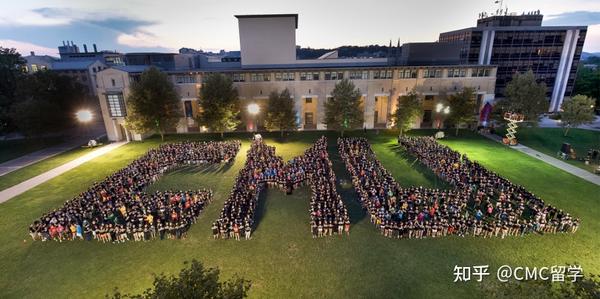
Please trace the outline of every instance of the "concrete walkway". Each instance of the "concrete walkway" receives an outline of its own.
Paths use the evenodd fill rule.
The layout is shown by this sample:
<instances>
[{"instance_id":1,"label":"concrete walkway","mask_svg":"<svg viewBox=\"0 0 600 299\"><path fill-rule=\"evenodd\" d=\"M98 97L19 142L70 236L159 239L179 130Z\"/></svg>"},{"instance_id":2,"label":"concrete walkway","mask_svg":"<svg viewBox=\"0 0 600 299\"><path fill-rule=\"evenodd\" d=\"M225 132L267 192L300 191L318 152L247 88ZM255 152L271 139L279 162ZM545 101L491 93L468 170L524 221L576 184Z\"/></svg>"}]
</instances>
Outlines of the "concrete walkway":
<instances>
[{"instance_id":1,"label":"concrete walkway","mask_svg":"<svg viewBox=\"0 0 600 299\"><path fill-rule=\"evenodd\" d=\"M62 153L78 147L86 143L90 139L83 139L79 138L79 139L46 148L2 163L0 163L0 177L14 171L38 162L45 159L55 156Z\"/></svg>"},{"instance_id":2,"label":"concrete walkway","mask_svg":"<svg viewBox=\"0 0 600 299\"><path fill-rule=\"evenodd\" d=\"M93 159L101 156L127 143L128 142L118 142L106 145L80 157L73 160L21 183L6 189L0 192L0 203L4 202L33 188L80 165Z\"/></svg>"},{"instance_id":3,"label":"concrete walkway","mask_svg":"<svg viewBox=\"0 0 600 299\"><path fill-rule=\"evenodd\" d=\"M600 186L600 176L590 172L567 163L563 161L553 157L545 154L521 144L517 144L519 145L509 147L515 150L519 151L544 162L560 169L578 177L587 181L595 184ZM502 137L494 134L483 134L480 134L492 140L502 143Z\"/></svg>"}]
</instances>

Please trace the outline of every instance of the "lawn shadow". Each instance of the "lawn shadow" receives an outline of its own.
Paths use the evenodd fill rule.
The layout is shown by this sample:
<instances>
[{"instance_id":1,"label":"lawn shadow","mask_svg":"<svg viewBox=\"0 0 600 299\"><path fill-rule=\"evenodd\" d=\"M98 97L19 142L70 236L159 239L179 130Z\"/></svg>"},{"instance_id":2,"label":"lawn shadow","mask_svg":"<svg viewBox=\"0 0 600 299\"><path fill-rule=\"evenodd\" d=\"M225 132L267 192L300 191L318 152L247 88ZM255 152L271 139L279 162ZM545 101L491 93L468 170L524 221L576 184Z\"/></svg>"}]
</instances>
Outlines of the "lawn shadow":
<instances>
[{"instance_id":1,"label":"lawn shadow","mask_svg":"<svg viewBox=\"0 0 600 299\"><path fill-rule=\"evenodd\" d=\"M443 189L450 189L451 187L449 184L439 178L431 169L424 165L414 156L408 153L405 148L397 144L391 144L387 146L391 152L395 153L395 155L399 157L400 160L404 160L408 165L412 169L421 174L428 180L432 183L434 188ZM399 180L399 184L403 185L403 181ZM406 185L403 187L411 187ZM397 178L399 176L394 176Z\"/></svg>"},{"instance_id":2,"label":"lawn shadow","mask_svg":"<svg viewBox=\"0 0 600 299\"><path fill-rule=\"evenodd\" d=\"M336 139L328 139L328 148L327 148L334 172L336 175L336 188L338 193L341 197L347 208L351 224L355 224L366 218L366 213L360 203L359 198L352 184L352 179L345 166L345 164L342 160L338 152Z\"/></svg>"},{"instance_id":3,"label":"lawn shadow","mask_svg":"<svg viewBox=\"0 0 600 299\"><path fill-rule=\"evenodd\" d=\"M264 216L266 212L266 201L268 197L269 189L270 188L266 187L260 192L259 196L256 209L254 218L254 222L252 231L256 233L260 225L261 221Z\"/></svg>"}]
</instances>

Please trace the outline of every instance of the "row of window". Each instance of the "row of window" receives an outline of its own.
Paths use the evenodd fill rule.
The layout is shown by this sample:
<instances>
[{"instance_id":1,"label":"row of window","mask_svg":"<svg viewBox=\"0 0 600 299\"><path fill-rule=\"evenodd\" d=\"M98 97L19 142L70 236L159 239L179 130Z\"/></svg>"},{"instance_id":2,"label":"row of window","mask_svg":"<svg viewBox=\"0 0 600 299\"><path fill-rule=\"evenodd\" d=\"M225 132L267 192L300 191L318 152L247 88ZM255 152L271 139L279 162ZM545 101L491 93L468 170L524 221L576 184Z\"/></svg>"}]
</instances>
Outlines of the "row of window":
<instances>
[{"instance_id":1,"label":"row of window","mask_svg":"<svg viewBox=\"0 0 600 299\"><path fill-rule=\"evenodd\" d=\"M394 70L390 69L372 70L372 76L370 71L366 70L352 70L348 72L348 78L353 80L384 79L394 79ZM298 72L298 79L301 81L331 80L342 80L344 77L344 71L325 71L321 77L321 72L315 71L310 72ZM233 82L245 82L249 79L250 82L268 82L272 80L272 73L230 73L229 75ZM276 72L274 75L274 81L292 81L296 80L296 72ZM401 79L418 78L418 69L399 69L397 78ZM430 69L423 69L423 78L443 78L443 72L441 68L434 68ZM197 83L196 76L188 75L176 75L175 80L176 84L193 83ZM467 77L467 69L463 68L457 68L455 69L448 69L447 77L451 78L456 77ZM491 73L491 69L481 68L473 68L471 77L488 77Z\"/></svg>"}]
</instances>

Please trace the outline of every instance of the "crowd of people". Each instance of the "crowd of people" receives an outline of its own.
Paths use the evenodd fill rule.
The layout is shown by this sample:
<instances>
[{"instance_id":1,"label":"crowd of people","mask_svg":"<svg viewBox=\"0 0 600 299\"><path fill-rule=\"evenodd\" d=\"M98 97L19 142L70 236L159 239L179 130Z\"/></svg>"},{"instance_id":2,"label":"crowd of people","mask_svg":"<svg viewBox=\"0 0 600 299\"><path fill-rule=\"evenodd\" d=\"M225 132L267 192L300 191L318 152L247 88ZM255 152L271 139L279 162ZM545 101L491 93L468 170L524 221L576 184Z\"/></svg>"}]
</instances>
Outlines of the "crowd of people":
<instances>
[{"instance_id":1,"label":"crowd of people","mask_svg":"<svg viewBox=\"0 0 600 299\"><path fill-rule=\"evenodd\" d=\"M336 190L335 184L336 180L327 152L327 141L325 137L321 137L314 145L305 152L303 156L296 157L284 165L283 159L275 154L275 148L265 144L261 138L255 139L252 143L247 155L246 164L236 178L234 187L224 205L219 218L213 223L212 228L214 238L232 239L240 240L242 235L246 239L250 239L254 222L255 211L260 193L264 188L271 187L282 189L289 194L302 185L308 183L312 192L310 205L311 225L311 231L315 237L335 234L349 233L349 220L346 208Z\"/></svg>"},{"instance_id":2,"label":"crowd of people","mask_svg":"<svg viewBox=\"0 0 600 299\"><path fill-rule=\"evenodd\" d=\"M417 187L403 188L383 166L373 152L367 140L363 138L350 138L338 139L338 148L348 170L352 174L353 184L363 206L368 212L372 221L380 230L384 236L394 238L424 238L450 235L492 237L520 236L532 232L546 233L575 232L579 226L579 220L560 210L547 204L533 194L492 172L475 162L428 137L398 137L400 145L443 180L449 183L454 189L445 190Z\"/></svg>"},{"instance_id":3,"label":"crowd of people","mask_svg":"<svg viewBox=\"0 0 600 299\"><path fill-rule=\"evenodd\" d=\"M73 199L67 202L60 208L47 213L30 225L29 231L33 240L54 240L58 241L79 239L86 240L94 239L103 242L145 241L156 238L185 238L187 230L203 209L212 199L212 190L154 192L150 195L144 191L146 187L159 179L165 172L187 164L207 164L228 162L235 157L241 145L240 141L228 141L226 142L186 142L166 144L150 150L143 156L117 172L96 183Z\"/></svg>"}]
</instances>

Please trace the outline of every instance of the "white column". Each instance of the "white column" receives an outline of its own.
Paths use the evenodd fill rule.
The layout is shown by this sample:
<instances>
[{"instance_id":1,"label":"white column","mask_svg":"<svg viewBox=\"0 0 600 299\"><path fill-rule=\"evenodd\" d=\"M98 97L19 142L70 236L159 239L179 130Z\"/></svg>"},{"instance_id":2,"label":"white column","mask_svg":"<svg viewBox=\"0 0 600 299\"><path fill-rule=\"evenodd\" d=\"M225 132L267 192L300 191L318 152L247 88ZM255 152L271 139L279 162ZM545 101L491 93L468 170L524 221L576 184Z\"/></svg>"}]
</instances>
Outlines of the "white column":
<instances>
[{"instance_id":1,"label":"white column","mask_svg":"<svg viewBox=\"0 0 600 299\"><path fill-rule=\"evenodd\" d=\"M549 109L550 112L558 111L563 101L567 83L569 78L573 60L579 36L579 30L576 29L566 31L565 41L563 45L560 62L551 97L551 101Z\"/></svg>"}]
</instances>

